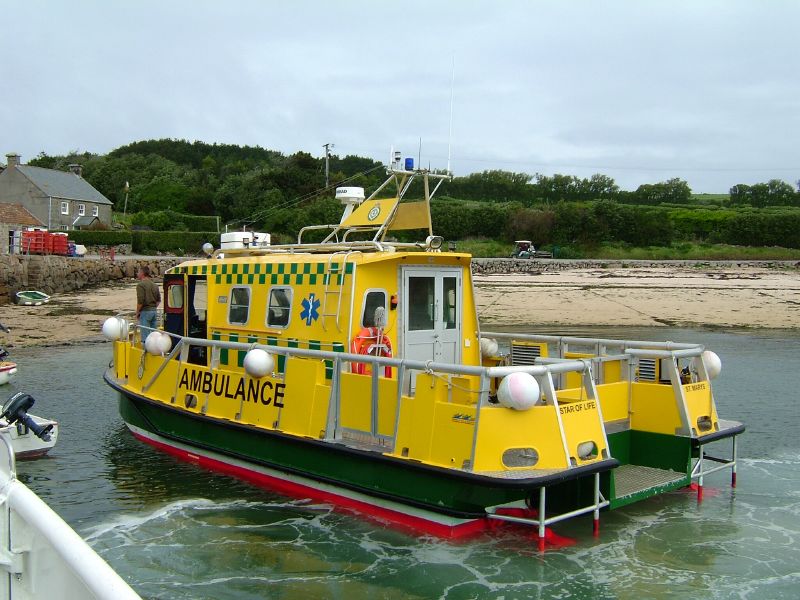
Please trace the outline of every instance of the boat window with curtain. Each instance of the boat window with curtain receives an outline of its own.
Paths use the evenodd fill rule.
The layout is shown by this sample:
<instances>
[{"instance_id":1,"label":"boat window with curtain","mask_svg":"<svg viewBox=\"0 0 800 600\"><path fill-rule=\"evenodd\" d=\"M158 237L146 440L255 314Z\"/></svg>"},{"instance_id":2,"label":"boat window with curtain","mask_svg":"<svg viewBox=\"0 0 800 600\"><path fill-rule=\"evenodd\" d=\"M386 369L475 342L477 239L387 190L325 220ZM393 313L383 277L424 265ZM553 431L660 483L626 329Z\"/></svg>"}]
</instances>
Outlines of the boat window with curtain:
<instances>
[{"instance_id":1,"label":"boat window with curtain","mask_svg":"<svg viewBox=\"0 0 800 600\"><path fill-rule=\"evenodd\" d=\"M270 292L267 314L267 326L284 328L288 326L290 318L292 293L292 288L288 287L273 287Z\"/></svg>"},{"instance_id":2,"label":"boat window with curtain","mask_svg":"<svg viewBox=\"0 0 800 600\"><path fill-rule=\"evenodd\" d=\"M364 299L364 307L362 313L362 327L376 327L375 314L376 308L382 307L386 312L387 308L387 292L384 290L373 290L366 293Z\"/></svg>"}]
</instances>

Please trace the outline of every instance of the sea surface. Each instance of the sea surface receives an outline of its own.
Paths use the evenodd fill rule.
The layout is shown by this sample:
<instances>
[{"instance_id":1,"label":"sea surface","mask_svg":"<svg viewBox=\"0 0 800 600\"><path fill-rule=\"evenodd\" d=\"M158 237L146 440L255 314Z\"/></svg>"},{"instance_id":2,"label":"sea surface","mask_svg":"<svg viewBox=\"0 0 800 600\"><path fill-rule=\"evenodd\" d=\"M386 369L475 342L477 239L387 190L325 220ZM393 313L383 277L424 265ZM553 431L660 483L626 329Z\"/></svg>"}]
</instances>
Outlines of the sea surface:
<instances>
[{"instance_id":1,"label":"sea surface","mask_svg":"<svg viewBox=\"0 0 800 600\"><path fill-rule=\"evenodd\" d=\"M288 497L178 461L135 440L119 419L115 394L101 381L112 351L109 343L11 352L20 367L17 381L0 389L0 400L21 389L38 400L32 412L58 420L62 429L57 446L46 459L18 463L18 476L70 524L146 599L279 599L513 598L710 598L795 599L800 597L800 333L788 331L721 331L662 328L582 328L563 332L573 335L702 342L722 357L723 373L714 385L720 416L747 423L747 432L740 438L738 486L732 490L728 471L707 476L703 503L689 490L677 491L602 515L600 537L592 537L590 517L583 517L553 526L569 543L539 553L529 530L508 528L457 543L411 534L327 505Z\"/></svg>"}]
</instances>

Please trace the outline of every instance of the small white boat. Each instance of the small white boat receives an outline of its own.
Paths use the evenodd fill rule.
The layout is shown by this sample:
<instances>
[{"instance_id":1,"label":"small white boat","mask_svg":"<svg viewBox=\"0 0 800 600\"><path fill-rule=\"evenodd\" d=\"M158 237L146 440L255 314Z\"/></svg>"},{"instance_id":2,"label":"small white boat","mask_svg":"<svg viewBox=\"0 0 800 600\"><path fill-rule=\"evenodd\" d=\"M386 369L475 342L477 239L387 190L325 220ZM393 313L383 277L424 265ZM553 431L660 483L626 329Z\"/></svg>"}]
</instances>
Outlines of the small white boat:
<instances>
[{"instance_id":1,"label":"small white boat","mask_svg":"<svg viewBox=\"0 0 800 600\"><path fill-rule=\"evenodd\" d=\"M49 302L50 296L42 292L34 290L25 290L16 292L16 300L19 305L37 306Z\"/></svg>"},{"instance_id":2,"label":"small white boat","mask_svg":"<svg viewBox=\"0 0 800 600\"><path fill-rule=\"evenodd\" d=\"M5 419L0 419L0 432L8 432L17 460L38 458L45 455L55 446L58 436L58 421L47 419L34 415L29 415L32 420L40 427L47 430L47 440L43 439L36 435L31 428L24 424L18 422L11 424Z\"/></svg>"},{"instance_id":3,"label":"small white boat","mask_svg":"<svg viewBox=\"0 0 800 600\"><path fill-rule=\"evenodd\" d=\"M4 385L10 382L15 376L17 372L17 364L13 362L4 360L0 362L0 385Z\"/></svg>"},{"instance_id":4,"label":"small white boat","mask_svg":"<svg viewBox=\"0 0 800 600\"><path fill-rule=\"evenodd\" d=\"M58 422L27 413L36 401L33 397L23 392L18 392L10 397L5 404L0 415L0 433L5 432L11 441L15 456L19 459L30 459L40 457L48 453L56 444L59 430Z\"/></svg>"}]
</instances>

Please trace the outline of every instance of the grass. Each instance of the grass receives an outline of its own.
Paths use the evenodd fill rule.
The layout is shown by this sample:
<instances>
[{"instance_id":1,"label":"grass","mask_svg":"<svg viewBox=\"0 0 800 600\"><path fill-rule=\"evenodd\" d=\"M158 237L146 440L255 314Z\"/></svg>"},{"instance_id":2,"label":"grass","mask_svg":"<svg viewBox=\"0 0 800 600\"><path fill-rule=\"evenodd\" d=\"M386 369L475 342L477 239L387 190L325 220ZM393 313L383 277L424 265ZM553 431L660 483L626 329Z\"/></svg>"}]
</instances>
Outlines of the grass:
<instances>
[{"instance_id":1,"label":"grass","mask_svg":"<svg viewBox=\"0 0 800 600\"><path fill-rule=\"evenodd\" d=\"M800 249L793 249L777 247L760 247L738 246L719 244L701 244L686 242L681 242L669 247L625 247L621 245L603 245L599 248L588 253L584 258L591 258L615 260L627 259L634 260L744 260L800 260Z\"/></svg>"},{"instance_id":2,"label":"grass","mask_svg":"<svg viewBox=\"0 0 800 600\"><path fill-rule=\"evenodd\" d=\"M475 257L484 258L506 258L510 257L515 248L514 244L501 242L496 240L486 239L471 239L459 240L456 244L456 251L468 253ZM445 249L447 246L447 242L445 242Z\"/></svg>"},{"instance_id":3,"label":"grass","mask_svg":"<svg viewBox=\"0 0 800 600\"><path fill-rule=\"evenodd\" d=\"M692 201L692 205L697 206L709 205L724 206L728 204L730 200L729 194L717 194L706 193L702 194L692 194L691 199Z\"/></svg>"}]
</instances>

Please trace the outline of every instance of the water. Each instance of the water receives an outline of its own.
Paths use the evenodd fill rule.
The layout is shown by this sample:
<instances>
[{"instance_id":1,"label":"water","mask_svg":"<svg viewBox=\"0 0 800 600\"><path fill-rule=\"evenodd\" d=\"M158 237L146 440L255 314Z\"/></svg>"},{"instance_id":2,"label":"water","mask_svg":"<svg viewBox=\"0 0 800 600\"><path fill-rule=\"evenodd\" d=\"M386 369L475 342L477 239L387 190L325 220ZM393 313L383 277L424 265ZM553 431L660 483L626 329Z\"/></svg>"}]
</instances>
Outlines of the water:
<instances>
[{"instance_id":1,"label":"water","mask_svg":"<svg viewBox=\"0 0 800 600\"><path fill-rule=\"evenodd\" d=\"M101 381L112 350L107 344L14 352L21 369L15 383L1 391L5 395L22 389L38 399L33 412L60 421L60 440L48 459L18 463L18 475L82 535L144 598L172 599L329 598L506 598L797 598L800 594L800 414L798 400L800 333L780 331L717 332L678 329L598 328L570 331L574 335L703 342L723 358L723 372L714 389L722 417L746 422L749 431L741 437L738 488L731 490L726 471L707 478L704 502L698 506L695 494L681 490L602 515L600 538L593 538L587 517L556 525L555 531L576 543L539 554L528 530L505 529L468 541L452 542L409 534L328 506L289 498L178 461L134 440L118 418L115 394Z\"/></svg>"}]
</instances>

